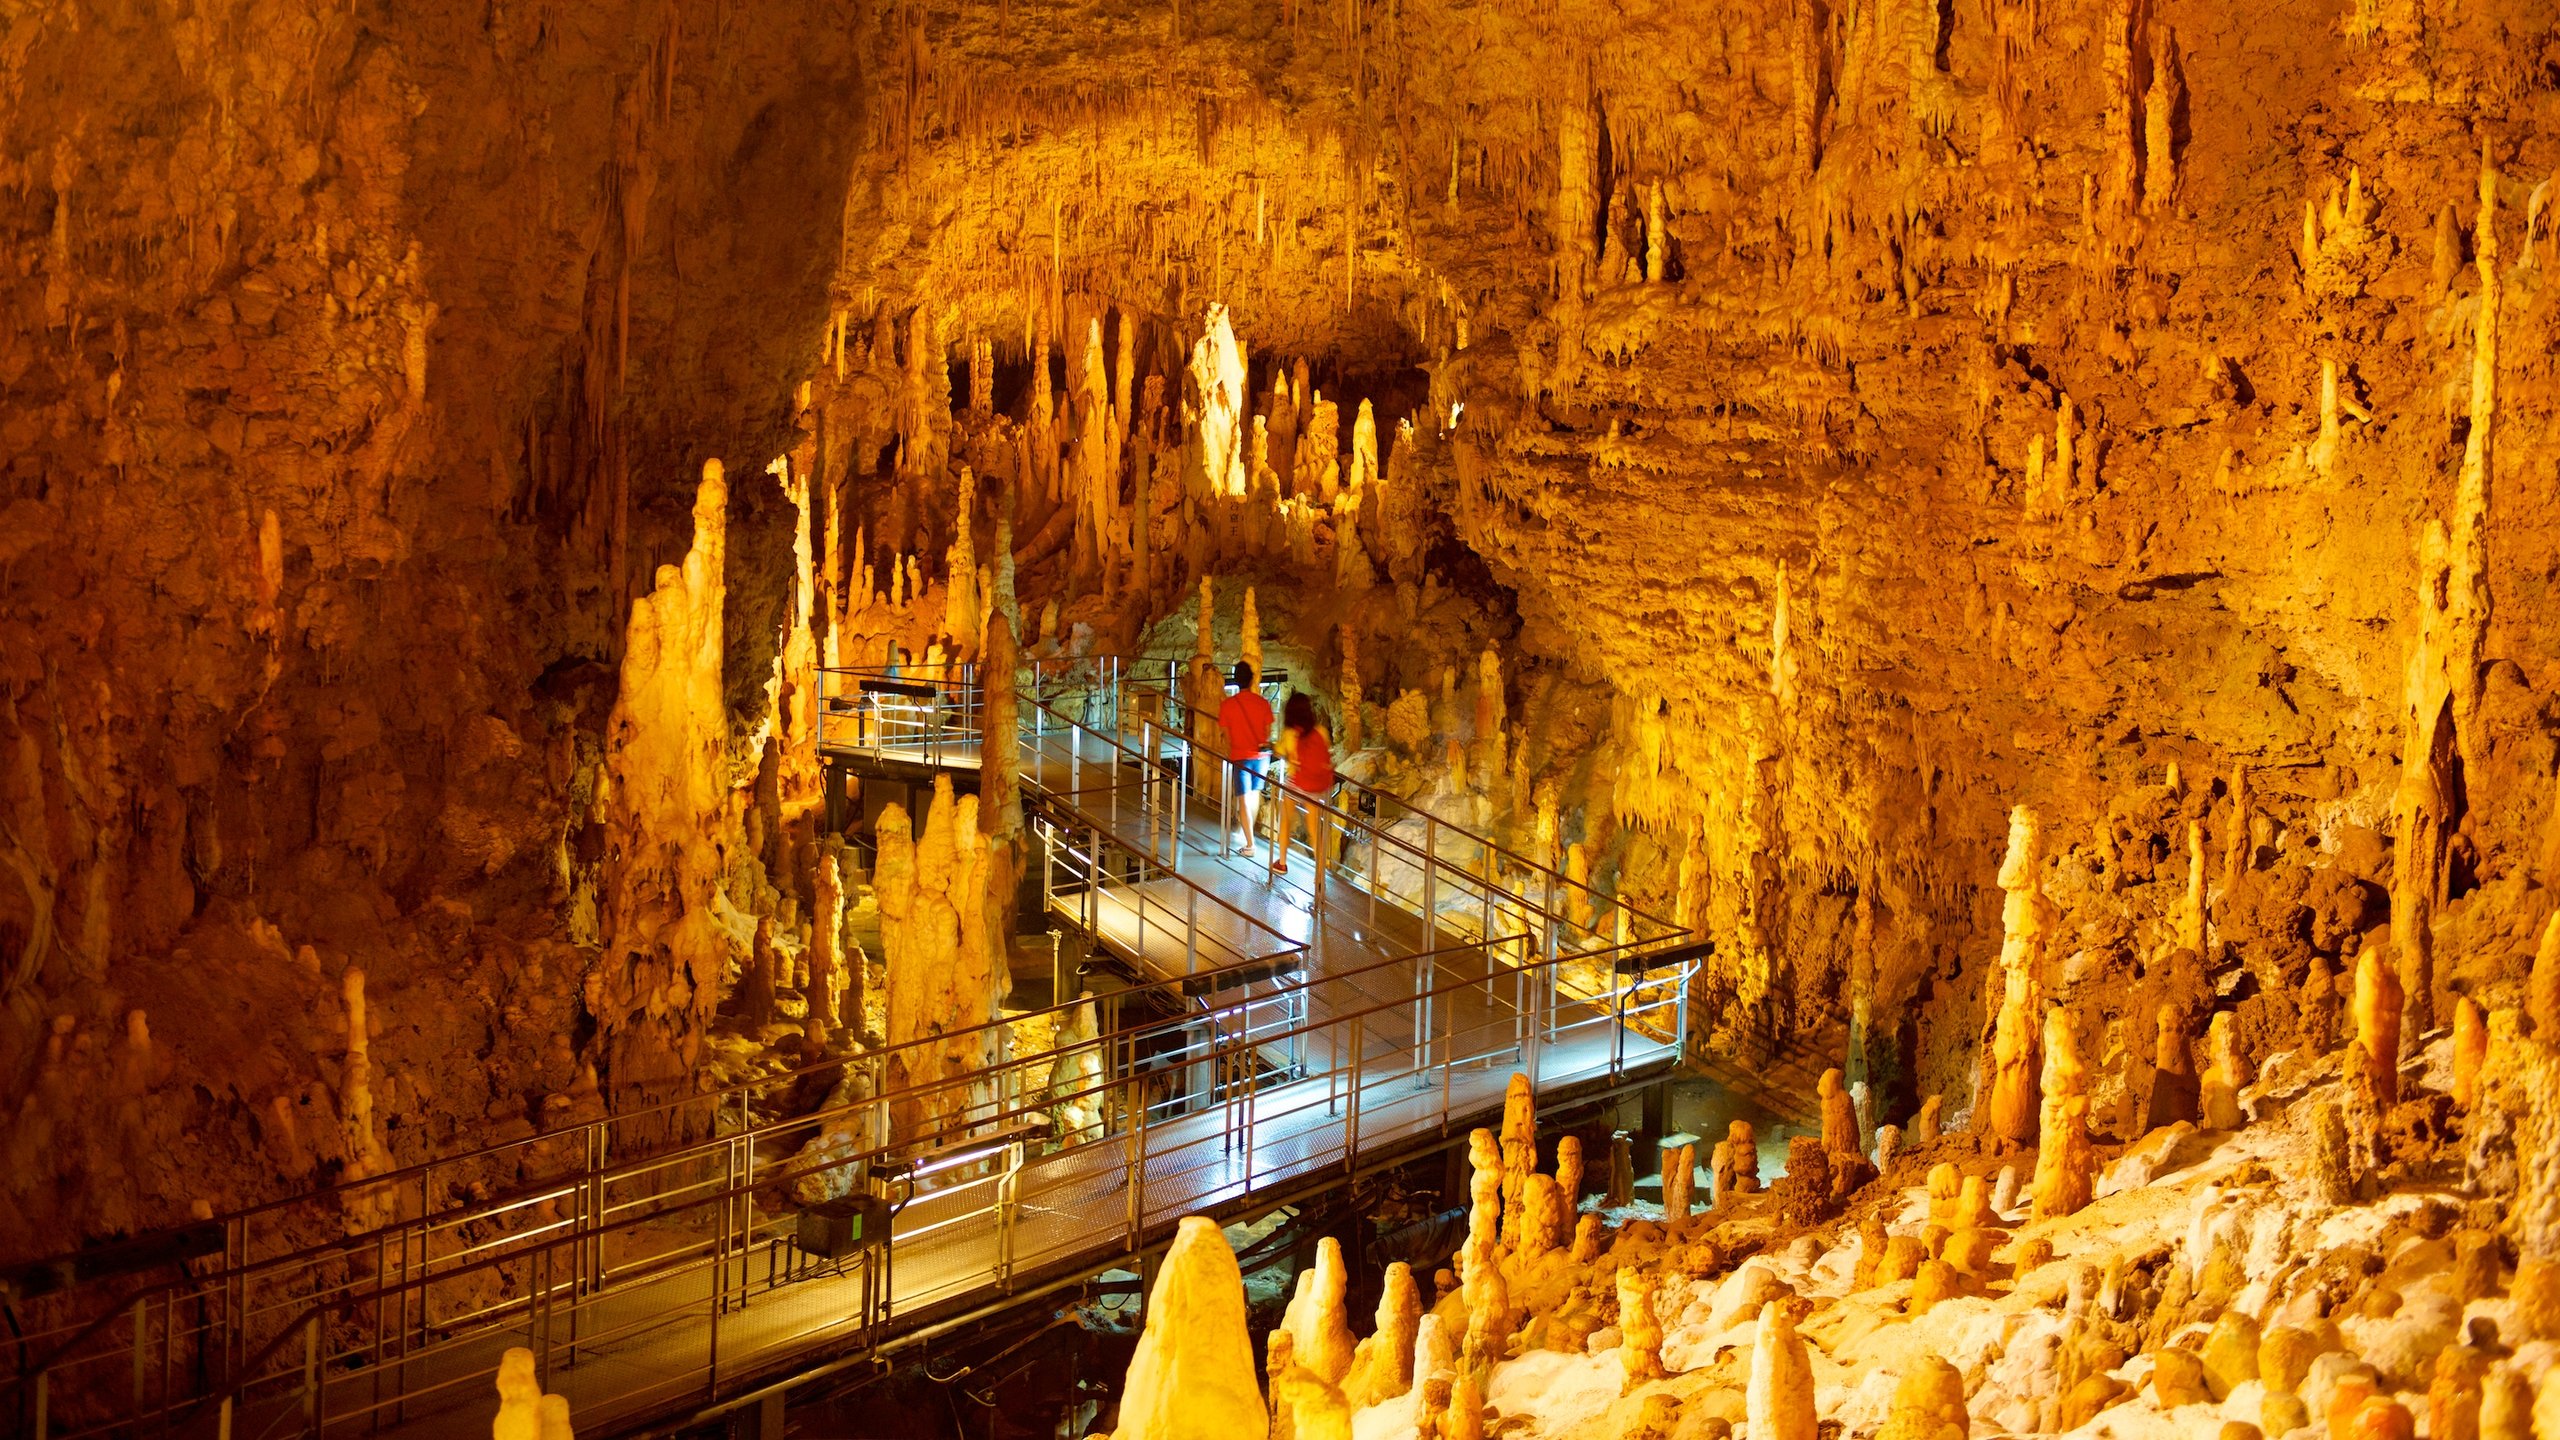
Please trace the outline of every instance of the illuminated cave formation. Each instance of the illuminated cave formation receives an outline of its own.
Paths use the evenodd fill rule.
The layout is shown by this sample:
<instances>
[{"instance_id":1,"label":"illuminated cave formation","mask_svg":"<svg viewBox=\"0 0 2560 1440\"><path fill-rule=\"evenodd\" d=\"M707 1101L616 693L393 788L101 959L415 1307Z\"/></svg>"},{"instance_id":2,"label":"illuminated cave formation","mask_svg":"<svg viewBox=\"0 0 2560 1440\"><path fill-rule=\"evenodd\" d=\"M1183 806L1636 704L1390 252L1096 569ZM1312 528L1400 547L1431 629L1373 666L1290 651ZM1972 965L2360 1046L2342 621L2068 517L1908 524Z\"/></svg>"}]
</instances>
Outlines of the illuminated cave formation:
<instances>
[{"instance_id":1,"label":"illuminated cave formation","mask_svg":"<svg viewBox=\"0 0 2560 1440\"><path fill-rule=\"evenodd\" d=\"M19 1339L0 1418L53 1435L321 1414L530 1438L779 1420L802 1433L1112 1435L1118 1440L1693 1440L1997 1434L2560 1438L2560 605L2557 601L2560 13L2539 3L1793 0L1686 9L1404 0L1303 4L323 7L140 4L0 17L0 224L11 229L0 359L0 1289ZM594 1379L642 1262L700 1279L704 1353ZM1251 815L1233 764L1237 668L1283 718ZM842 1331L757 1330L789 1287Z\"/></svg>"}]
</instances>

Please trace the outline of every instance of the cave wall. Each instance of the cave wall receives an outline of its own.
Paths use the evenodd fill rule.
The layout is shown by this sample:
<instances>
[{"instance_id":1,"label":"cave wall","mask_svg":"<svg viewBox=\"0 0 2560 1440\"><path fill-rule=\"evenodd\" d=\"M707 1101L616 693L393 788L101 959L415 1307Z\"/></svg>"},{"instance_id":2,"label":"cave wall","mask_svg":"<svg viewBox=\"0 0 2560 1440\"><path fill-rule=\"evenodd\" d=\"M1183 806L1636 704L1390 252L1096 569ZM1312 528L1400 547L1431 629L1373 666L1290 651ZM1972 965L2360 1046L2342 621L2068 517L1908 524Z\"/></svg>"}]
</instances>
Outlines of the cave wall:
<instances>
[{"instance_id":1,"label":"cave wall","mask_svg":"<svg viewBox=\"0 0 2560 1440\"><path fill-rule=\"evenodd\" d=\"M0 1216L13 1255L255 1201L339 1174L345 1031L338 975L369 974L374 1108L394 1161L554 1115L604 1054L592 1038L626 985L596 975L591 891L603 848L596 791L629 603L690 546L701 462L724 456L738 476L730 567L749 591L789 585L789 526L769 524L764 463L794 443L793 383L812 366L866 94L855 6L756 11L680 4L417 6L226 2L18 7L0 28L0 659L1 1091L11 1112Z\"/></svg>"}]
</instances>

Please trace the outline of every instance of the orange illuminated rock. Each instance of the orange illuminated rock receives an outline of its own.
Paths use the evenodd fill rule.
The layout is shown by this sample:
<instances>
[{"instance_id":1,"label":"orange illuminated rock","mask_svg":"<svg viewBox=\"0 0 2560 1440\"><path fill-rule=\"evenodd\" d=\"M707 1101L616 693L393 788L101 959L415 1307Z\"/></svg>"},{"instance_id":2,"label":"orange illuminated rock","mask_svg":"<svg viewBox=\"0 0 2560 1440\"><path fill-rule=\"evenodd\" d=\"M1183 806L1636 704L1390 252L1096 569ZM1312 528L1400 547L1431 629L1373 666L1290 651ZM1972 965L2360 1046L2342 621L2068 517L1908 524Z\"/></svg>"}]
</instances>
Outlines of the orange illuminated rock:
<instances>
[{"instance_id":1,"label":"orange illuminated rock","mask_svg":"<svg viewBox=\"0 0 2560 1440\"><path fill-rule=\"evenodd\" d=\"M2021 805L2011 811L2007 852L1998 875L2004 895L2004 937L2000 960L2001 991L1988 1058L1989 1085L1982 1121L1989 1133L2012 1143L2027 1144L2035 1141L2038 1078L2036 1030L2042 1022L2044 948L2054 912L2039 888L2044 854L2041 828L2033 812Z\"/></svg>"},{"instance_id":2,"label":"orange illuminated rock","mask_svg":"<svg viewBox=\"0 0 2560 1440\"><path fill-rule=\"evenodd\" d=\"M1160 1266L1146 1309L1146 1322L1123 1382L1115 1440L1236 1440L1265 1432L1269 1425L1247 1334L1244 1289L1232 1249L1216 1224L1199 1216L1183 1218Z\"/></svg>"}]
</instances>

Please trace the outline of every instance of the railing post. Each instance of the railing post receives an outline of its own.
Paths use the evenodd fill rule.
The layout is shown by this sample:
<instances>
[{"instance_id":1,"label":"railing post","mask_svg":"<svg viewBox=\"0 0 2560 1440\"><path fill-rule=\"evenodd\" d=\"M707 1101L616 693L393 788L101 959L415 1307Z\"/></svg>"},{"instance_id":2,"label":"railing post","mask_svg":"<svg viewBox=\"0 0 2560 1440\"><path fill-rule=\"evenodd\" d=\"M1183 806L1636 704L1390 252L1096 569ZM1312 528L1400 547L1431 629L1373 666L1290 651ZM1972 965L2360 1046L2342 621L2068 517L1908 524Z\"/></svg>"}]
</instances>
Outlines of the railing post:
<instances>
[{"instance_id":1,"label":"railing post","mask_svg":"<svg viewBox=\"0 0 2560 1440\"><path fill-rule=\"evenodd\" d=\"M307 1433L315 1437L322 1433L323 1407L320 1385L319 1354L322 1316L316 1311L306 1318L304 1342L304 1419Z\"/></svg>"},{"instance_id":2,"label":"railing post","mask_svg":"<svg viewBox=\"0 0 2560 1440\"><path fill-rule=\"evenodd\" d=\"M1624 1066L1625 1000L1629 985L1619 982L1615 972L1615 961L1613 957L1610 996L1612 1022L1610 1036L1611 1043L1610 1076L1614 1080L1622 1074Z\"/></svg>"},{"instance_id":3,"label":"railing post","mask_svg":"<svg viewBox=\"0 0 2560 1440\"><path fill-rule=\"evenodd\" d=\"M735 1201L740 1210L741 1242L739 1246L738 1305L743 1309L749 1300L748 1263L754 1244L754 1214L752 1192L755 1170L756 1136L751 1124L745 1130L742 1163L745 1187ZM746 1096L742 1093L740 1098L742 1112L747 1108Z\"/></svg>"},{"instance_id":4,"label":"railing post","mask_svg":"<svg viewBox=\"0 0 2560 1440\"><path fill-rule=\"evenodd\" d=\"M1189 976L1197 973L1198 938L1199 934L1197 911L1200 892L1196 887L1186 886L1185 891L1188 909L1186 918L1185 953L1185 975Z\"/></svg>"},{"instance_id":5,"label":"railing post","mask_svg":"<svg viewBox=\"0 0 2560 1440\"><path fill-rule=\"evenodd\" d=\"M133 1343L131 1357L131 1392L133 1415L138 1426L146 1404L147 1376L146 1356L149 1330L148 1295L136 1300L132 1308Z\"/></svg>"},{"instance_id":6,"label":"railing post","mask_svg":"<svg viewBox=\"0 0 2560 1440\"><path fill-rule=\"evenodd\" d=\"M1438 866L1437 847L1437 816L1426 812L1426 840L1421 912L1424 933L1422 942L1426 949L1436 948L1436 887Z\"/></svg>"},{"instance_id":7,"label":"railing post","mask_svg":"<svg viewBox=\"0 0 2560 1440\"><path fill-rule=\"evenodd\" d=\"M1352 1021L1350 1040L1351 1056L1348 1093L1345 1100L1344 1134L1345 1138L1346 1174L1351 1173L1355 1167L1358 1144L1362 1077L1365 1066L1365 1017L1355 1014ZM1343 1067L1338 1064L1334 1068L1338 1073Z\"/></svg>"},{"instance_id":8,"label":"railing post","mask_svg":"<svg viewBox=\"0 0 2560 1440\"><path fill-rule=\"evenodd\" d=\"M37 1373L34 1384L33 1440L49 1440L49 1405L50 1369Z\"/></svg>"},{"instance_id":9,"label":"railing post","mask_svg":"<svg viewBox=\"0 0 2560 1440\"><path fill-rule=\"evenodd\" d=\"M1131 1060L1127 1083L1131 1099L1131 1118L1127 1134L1128 1178L1126 1185L1128 1241L1133 1253L1138 1249L1143 1232L1144 1216L1143 1189L1145 1174L1145 1141L1147 1126L1147 1101L1143 1077L1137 1067L1134 1038L1130 1050Z\"/></svg>"},{"instance_id":10,"label":"railing post","mask_svg":"<svg viewBox=\"0 0 2560 1440\"><path fill-rule=\"evenodd\" d=\"M1009 1291L1013 1266L1018 1205L1018 1181L1024 1158L1024 1146L1018 1141L1007 1147L1006 1169L997 1186L998 1225L998 1252L994 1275Z\"/></svg>"}]
</instances>

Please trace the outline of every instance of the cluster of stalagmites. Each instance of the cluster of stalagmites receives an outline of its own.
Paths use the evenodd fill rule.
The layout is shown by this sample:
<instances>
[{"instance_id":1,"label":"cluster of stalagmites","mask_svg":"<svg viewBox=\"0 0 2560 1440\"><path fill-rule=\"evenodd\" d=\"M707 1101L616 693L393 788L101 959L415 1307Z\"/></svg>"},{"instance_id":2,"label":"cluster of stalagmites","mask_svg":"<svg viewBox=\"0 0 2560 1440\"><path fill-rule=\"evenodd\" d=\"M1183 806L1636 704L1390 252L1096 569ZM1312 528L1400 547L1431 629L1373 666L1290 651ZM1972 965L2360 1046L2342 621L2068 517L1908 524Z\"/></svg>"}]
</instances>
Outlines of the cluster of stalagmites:
<instances>
[{"instance_id":1,"label":"cluster of stalagmites","mask_svg":"<svg viewBox=\"0 0 2560 1440\"><path fill-rule=\"evenodd\" d=\"M826 418L828 471L847 500L860 490L876 530L838 524L825 543L819 588L830 597L829 645L840 664L911 660L930 666L976 656L989 616L1006 612L1024 646L1092 644L1052 602L1028 630L1013 601L1014 574L1034 572L1096 631L1126 631L1221 566L1281 560L1351 591L1418 577L1426 514L1413 471L1414 424L1404 421L1382 463L1376 414L1366 400L1352 413L1311 385L1307 362L1269 364L1259 385L1224 305L1208 305L1186 350L1174 351L1135 313L1041 314L1008 357L1033 359L1028 386L997 409L995 341L970 339L968 406L954 410L945 318L921 305L900 321L882 309L866 342L841 312L830 321L812 403ZM891 473L872 473L887 452Z\"/></svg>"},{"instance_id":2,"label":"cluster of stalagmites","mask_svg":"<svg viewBox=\"0 0 2560 1440\"><path fill-rule=\"evenodd\" d=\"M1708 1195L1695 1195L1696 1146L1665 1152L1660 1207L1584 1212L1580 1145L1568 1136L1542 1174L1527 1081L1515 1078L1500 1130L1474 1132L1467 1237L1430 1299L1400 1266L1388 1278L1375 1334L1356 1340L1343 1315L1340 1255L1327 1248L1268 1349L1272 1434L1347 1434L1358 1410L1398 1402L1424 1440L1492 1434L1526 1414L1541 1432L1813 1438L1830 1421L1851 1433L1950 1440L1985 1432L2159 1434L2560 1440L2560 917L2545 929L2529 970L2459 997L2429 1044L2410 1037L2396 969L2378 944L2357 954L2343 1020L2250 1073L2230 1005L2164 1003L2142 1056L2153 1078L2136 1144L2111 1145L2093 1115L2104 1071L2127 1057L2093 1046L2053 978L2060 969L2042 826L2020 809L2001 870L2005 938L1970 1126L1943 1131L1935 1096L1903 1124L1872 1124L1868 1091L1830 1070L1818 1082L1819 1129L1789 1138L1784 1171L1764 1189L1754 1128L1738 1120L1707 1156ZM2201 822L2188 832L2186 887L2164 922L2185 948L2205 946L2208 851ZM2248 884L2250 816L2245 776L2224 791L2223 893ZM1226 1255L1214 1229L1195 1221L1185 1243ZM1155 1316L1184 1314L1170 1266ZM2192 971L2173 942L2156 966L2165 975ZM1254 1390L1243 1345L1231 1390ZM1122 1439L1156 1431L1123 1410ZM1150 1346L1178 1343L1150 1317Z\"/></svg>"}]
</instances>

